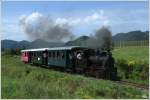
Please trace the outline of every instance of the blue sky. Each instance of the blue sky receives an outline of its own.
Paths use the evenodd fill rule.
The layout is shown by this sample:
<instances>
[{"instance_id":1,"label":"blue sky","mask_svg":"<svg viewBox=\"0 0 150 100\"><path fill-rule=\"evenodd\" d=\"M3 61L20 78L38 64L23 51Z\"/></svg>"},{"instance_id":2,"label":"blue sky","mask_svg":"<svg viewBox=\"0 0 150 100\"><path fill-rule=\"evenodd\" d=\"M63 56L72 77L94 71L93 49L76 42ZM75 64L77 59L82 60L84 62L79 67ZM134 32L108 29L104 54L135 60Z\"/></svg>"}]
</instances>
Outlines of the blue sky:
<instances>
[{"instance_id":1,"label":"blue sky","mask_svg":"<svg viewBox=\"0 0 150 100\"><path fill-rule=\"evenodd\" d=\"M41 1L28 1L24 2L14 1L4 2L2 2L2 24L3 28L2 33L2 39L9 39L21 41L22 40L29 40L29 39L20 26L19 21L20 17L23 16L27 16L27 17L33 14L33 13L37 13L44 16L48 16L57 22L57 23L62 24L67 23L70 27L70 31L77 37L83 35L88 35L92 34L98 29L104 25L109 26L110 30L112 31L113 35L117 33L123 32L127 32L137 30L145 31L148 30L148 2L144 1L124 1L120 2L118 1L115 2L111 1L97 1L91 2L93 1L85 2L78 1L74 2L63 2L58 1L58 2L47 1L43 2Z\"/></svg>"}]
</instances>

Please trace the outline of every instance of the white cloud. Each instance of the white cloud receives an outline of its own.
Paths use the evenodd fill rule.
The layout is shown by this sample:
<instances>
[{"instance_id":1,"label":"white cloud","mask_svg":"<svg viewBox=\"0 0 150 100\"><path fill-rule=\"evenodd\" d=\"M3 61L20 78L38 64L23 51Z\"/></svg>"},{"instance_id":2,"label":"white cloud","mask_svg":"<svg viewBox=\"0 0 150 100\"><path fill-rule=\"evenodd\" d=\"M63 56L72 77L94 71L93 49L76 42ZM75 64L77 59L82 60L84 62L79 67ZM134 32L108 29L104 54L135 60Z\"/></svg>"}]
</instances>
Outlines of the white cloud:
<instances>
[{"instance_id":1,"label":"white cloud","mask_svg":"<svg viewBox=\"0 0 150 100\"><path fill-rule=\"evenodd\" d=\"M20 19L20 25L23 27L21 27L26 35L32 40L41 39L54 42L55 41L62 41L62 40L67 38L67 39L71 37L72 35L72 34L67 26L68 25L63 25L68 21L65 19L57 19L57 21L54 21L56 20L50 18L49 16L45 15L42 14L37 12L33 12L32 14L26 16L26 15L21 16Z\"/></svg>"},{"instance_id":2,"label":"white cloud","mask_svg":"<svg viewBox=\"0 0 150 100\"><path fill-rule=\"evenodd\" d=\"M62 25L60 24L64 24L68 23L68 20L64 18L57 18L55 22L56 26L58 24Z\"/></svg>"},{"instance_id":3,"label":"white cloud","mask_svg":"<svg viewBox=\"0 0 150 100\"><path fill-rule=\"evenodd\" d=\"M22 34L22 30L20 28L18 23L16 22L8 22L10 23L3 21L2 23L3 25L1 34L1 38L4 39L20 40L24 40L26 38L24 34Z\"/></svg>"},{"instance_id":4,"label":"white cloud","mask_svg":"<svg viewBox=\"0 0 150 100\"><path fill-rule=\"evenodd\" d=\"M104 11L102 10L98 10L100 11L95 11L91 13L91 15L84 16L75 18L72 17L68 18L63 17L59 17L54 20L54 24L57 25L61 25L59 26L65 25L74 26L90 24L92 23L99 22L103 25L105 25L109 23L108 16L104 15ZM28 16L24 15L20 16L20 22L23 22L24 24L29 23L33 23L37 24L34 22L38 22L37 20L45 19L43 18L47 16L42 15L42 14L37 12L33 12L32 14Z\"/></svg>"},{"instance_id":5,"label":"white cloud","mask_svg":"<svg viewBox=\"0 0 150 100\"><path fill-rule=\"evenodd\" d=\"M77 26L82 24L82 25L86 24L84 25L94 23L98 21L99 22L103 25L107 25L109 22L108 17L104 15L104 11L102 10L98 11L93 11L95 12L90 15L84 16L85 17L71 18L56 18L55 23L56 21L56 24L60 25L64 24L68 24L70 26Z\"/></svg>"}]
</instances>

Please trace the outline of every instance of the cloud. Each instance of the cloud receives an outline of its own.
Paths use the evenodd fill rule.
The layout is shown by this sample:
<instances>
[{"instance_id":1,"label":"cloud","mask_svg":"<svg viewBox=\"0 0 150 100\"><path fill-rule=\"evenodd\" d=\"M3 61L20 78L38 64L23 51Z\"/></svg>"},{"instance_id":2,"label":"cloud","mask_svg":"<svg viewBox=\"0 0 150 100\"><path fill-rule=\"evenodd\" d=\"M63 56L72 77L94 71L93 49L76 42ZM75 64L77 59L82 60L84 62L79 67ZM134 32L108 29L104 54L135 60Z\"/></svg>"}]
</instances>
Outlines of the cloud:
<instances>
[{"instance_id":1,"label":"cloud","mask_svg":"<svg viewBox=\"0 0 150 100\"><path fill-rule=\"evenodd\" d=\"M68 24L70 26L77 26L83 24L81 25L86 24L84 25L94 23L98 21L99 22L103 25L108 25L109 21L108 17L104 15L104 11L102 10L98 10L100 11L95 11L90 15L85 16L76 18L56 18L55 23L56 21L56 24L60 25L64 24Z\"/></svg>"},{"instance_id":2,"label":"cloud","mask_svg":"<svg viewBox=\"0 0 150 100\"><path fill-rule=\"evenodd\" d=\"M80 27L81 25L83 26L85 25L97 23L97 22L101 24L101 25L105 25L109 23L107 16L104 16L104 11L102 10L98 10L100 11L96 11L92 13L91 14L91 15L82 16L74 18L72 17L67 18L63 17L60 18L60 17L53 19L49 17L51 16L44 15L38 12L34 12L29 15L21 15L19 19L20 25L21 25L23 29L25 34L32 40L39 39L43 39L49 41L56 41L60 40L61 41L68 38L68 39L74 37L73 33L71 33L71 28Z\"/></svg>"},{"instance_id":3,"label":"cloud","mask_svg":"<svg viewBox=\"0 0 150 100\"><path fill-rule=\"evenodd\" d=\"M9 21L10 22L6 21L3 20L2 23L3 27L2 25L1 36L1 38L4 39L9 39L18 40L22 40L26 39L25 35L21 33L23 32L21 30L18 23L17 22Z\"/></svg>"},{"instance_id":4,"label":"cloud","mask_svg":"<svg viewBox=\"0 0 150 100\"><path fill-rule=\"evenodd\" d=\"M54 19L50 18L50 17L37 12L33 12L32 14L28 15L24 15L20 16L20 25L21 25L23 29L25 34L32 40L40 39L48 41L55 42L62 41L64 39L68 39L73 37L73 35L70 31L68 26L60 23L59 24L55 23Z\"/></svg>"}]
</instances>

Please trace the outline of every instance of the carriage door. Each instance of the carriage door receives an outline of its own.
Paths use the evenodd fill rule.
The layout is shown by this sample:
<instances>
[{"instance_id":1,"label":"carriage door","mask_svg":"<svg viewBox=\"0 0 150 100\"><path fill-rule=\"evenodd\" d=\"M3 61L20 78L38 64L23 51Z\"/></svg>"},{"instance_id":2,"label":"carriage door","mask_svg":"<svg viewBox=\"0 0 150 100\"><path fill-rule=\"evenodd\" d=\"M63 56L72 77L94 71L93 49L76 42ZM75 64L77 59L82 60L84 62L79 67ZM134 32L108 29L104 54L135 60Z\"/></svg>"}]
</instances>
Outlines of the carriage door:
<instances>
[{"instance_id":1,"label":"carriage door","mask_svg":"<svg viewBox=\"0 0 150 100\"><path fill-rule=\"evenodd\" d=\"M46 50L47 51L43 51L43 52L42 55L43 53L42 58L42 64L44 65L48 65L48 51Z\"/></svg>"}]
</instances>

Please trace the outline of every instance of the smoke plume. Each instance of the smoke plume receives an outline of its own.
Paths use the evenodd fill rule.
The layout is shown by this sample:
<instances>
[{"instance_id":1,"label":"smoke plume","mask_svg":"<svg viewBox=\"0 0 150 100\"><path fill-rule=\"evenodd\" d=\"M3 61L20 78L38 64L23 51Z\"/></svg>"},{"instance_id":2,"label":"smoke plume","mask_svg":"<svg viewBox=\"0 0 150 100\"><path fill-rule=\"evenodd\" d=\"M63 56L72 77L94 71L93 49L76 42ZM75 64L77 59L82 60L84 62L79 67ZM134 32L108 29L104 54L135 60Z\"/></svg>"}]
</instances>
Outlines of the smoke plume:
<instances>
[{"instance_id":1,"label":"smoke plume","mask_svg":"<svg viewBox=\"0 0 150 100\"><path fill-rule=\"evenodd\" d=\"M110 30L106 27L103 26L102 28L98 29L94 35L92 36L90 36L90 38L87 42L88 46L90 47L102 49L111 49L112 47L112 34Z\"/></svg>"},{"instance_id":2,"label":"smoke plume","mask_svg":"<svg viewBox=\"0 0 150 100\"><path fill-rule=\"evenodd\" d=\"M25 35L26 33L28 37L32 40L41 39L43 40L56 42L65 40L65 39L69 39L68 40L73 37L73 34L70 32L69 27L69 26L65 24L61 24L57 23L52 19L48 16L44 16L41 14L37 12L35 12L28 16L22 16L20 19L20 24L23 28Z\"/></svg>"}]
</instances>

